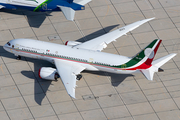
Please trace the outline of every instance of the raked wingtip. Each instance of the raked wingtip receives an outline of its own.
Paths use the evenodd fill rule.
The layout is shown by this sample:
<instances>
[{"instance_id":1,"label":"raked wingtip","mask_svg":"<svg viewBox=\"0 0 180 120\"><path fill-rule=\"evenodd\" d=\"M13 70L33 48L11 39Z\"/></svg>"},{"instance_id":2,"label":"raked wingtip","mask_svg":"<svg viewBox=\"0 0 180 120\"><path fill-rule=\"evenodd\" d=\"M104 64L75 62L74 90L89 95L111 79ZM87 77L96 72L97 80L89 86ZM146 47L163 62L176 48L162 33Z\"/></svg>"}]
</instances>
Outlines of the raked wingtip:
<instances>
[{"instance_id":1,"label":"raked wingtip","mask_svg":"<svg viewBox=\"0 0 180 120\"><path fill-rule=\"evenodd\" d=\"M153 18L145 19L146 21L147 22L152 20L156 18L154 16Z\"/></svg>"}]
</instances>

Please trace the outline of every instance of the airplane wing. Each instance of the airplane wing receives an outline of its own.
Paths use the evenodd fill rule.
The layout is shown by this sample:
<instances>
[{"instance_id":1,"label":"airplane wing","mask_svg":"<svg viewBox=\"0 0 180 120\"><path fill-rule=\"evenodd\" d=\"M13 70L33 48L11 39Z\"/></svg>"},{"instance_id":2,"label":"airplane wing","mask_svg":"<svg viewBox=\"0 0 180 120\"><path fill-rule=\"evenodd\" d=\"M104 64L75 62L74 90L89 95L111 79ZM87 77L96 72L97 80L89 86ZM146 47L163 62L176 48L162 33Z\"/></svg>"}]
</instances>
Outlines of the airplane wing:
<instances>
[{"instance_id":1,"label":"airplane wing","mask_svg":"<svg viewBox=\"0 0 180 120\"><path fill-rule=\"evenodd\" d=\"M86 68L78 64L76 64L72 62L61 60L59 60L55 59L54 61L58 72L65 87L67 92L71 97L75 98L75 93L76 83L77 79L76 81L76 75L81 74L79 73L85 69Z\"/></svg>"},{"instance_id":2,"label":"airplane wing","mask_svg":"<svg viewBox=\"0 0 180 120\"><path fill-rule=\"evenodd\" d=\"M88 49L98 51L100 51L107 47L107 44L111 43L112 41L116 41L116 39L122 36L138 27L143 24L155 18L149 18L151 19L146 19L139 21L136 22L121 28L106 34L91 40L83 43L79 45L73 47L77 48Z\"/></svg>"}]
</instances>

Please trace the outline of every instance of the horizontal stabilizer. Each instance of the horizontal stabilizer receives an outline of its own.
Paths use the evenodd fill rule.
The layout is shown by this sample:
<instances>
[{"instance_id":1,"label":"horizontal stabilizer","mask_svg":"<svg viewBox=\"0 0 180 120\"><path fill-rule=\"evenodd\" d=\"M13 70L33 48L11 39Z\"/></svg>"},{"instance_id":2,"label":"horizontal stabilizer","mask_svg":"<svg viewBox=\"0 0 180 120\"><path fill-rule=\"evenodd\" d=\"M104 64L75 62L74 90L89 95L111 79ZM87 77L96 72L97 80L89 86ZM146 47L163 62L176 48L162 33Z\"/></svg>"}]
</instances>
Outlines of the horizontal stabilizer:
<instances>
[{"instance_id":1,"label":"horizontal stabilizer","mask_svg":"<svg viewBox=\"0 0 180 120\"><path fill-rule=\"evenodd\" d=\"M73 10L73 9L69 7L61 6L58 5L58 6L62 11L67 20L69 20L73 21L74 19L75 14L75 10Z\"/></svg>"},{"instance_id":2,"label":"horizontal stabilizer","mask_svg":"<svg viewBox=\"0 0 180 120\"><path fill-rule=\"evenodd\" d=\"M152 64L154 66L158 67L158 68L165 64L167 62L175 56L176 56L176 53L171 53L173 54L170 54L166 56L165 56L153 61Z\"/></svg>"},{"instance_id":3,"label":"horizontal stabilizer","mask_svg":"<svg viewBox=\"0 0 180 120\"><path fill-rule=\"evenodd\" d=\"M152 64L152 66L150 68L146 69L139 70L143 73L143 75L149 80L153 80L153 77L155 72L159 72L163 71L160 67L163 65L175 56L176 56L176 53L173 53L168 55L153 61Z\"/></svg>"}]
</instances>

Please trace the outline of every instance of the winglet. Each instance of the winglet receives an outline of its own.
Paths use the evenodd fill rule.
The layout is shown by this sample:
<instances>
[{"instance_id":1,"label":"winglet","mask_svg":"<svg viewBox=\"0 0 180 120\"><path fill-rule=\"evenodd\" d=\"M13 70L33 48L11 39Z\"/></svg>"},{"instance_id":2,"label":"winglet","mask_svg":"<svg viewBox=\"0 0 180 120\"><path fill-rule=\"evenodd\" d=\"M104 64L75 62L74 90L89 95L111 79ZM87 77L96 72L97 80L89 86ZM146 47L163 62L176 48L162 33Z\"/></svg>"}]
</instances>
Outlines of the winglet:
<instances>
[{"instance_id":1,"label":"winglet","mask_svg":"<svg viewBox=\"0 0 180 120\"><path fill-rule=\"evenodd\" d=\"M152 18L146 19L138 21L134 23L127 25L127 28L129 26L130 27L129 30L131 31L143 24L156 18L154 17Z\"/></svg>"}]
</instances>

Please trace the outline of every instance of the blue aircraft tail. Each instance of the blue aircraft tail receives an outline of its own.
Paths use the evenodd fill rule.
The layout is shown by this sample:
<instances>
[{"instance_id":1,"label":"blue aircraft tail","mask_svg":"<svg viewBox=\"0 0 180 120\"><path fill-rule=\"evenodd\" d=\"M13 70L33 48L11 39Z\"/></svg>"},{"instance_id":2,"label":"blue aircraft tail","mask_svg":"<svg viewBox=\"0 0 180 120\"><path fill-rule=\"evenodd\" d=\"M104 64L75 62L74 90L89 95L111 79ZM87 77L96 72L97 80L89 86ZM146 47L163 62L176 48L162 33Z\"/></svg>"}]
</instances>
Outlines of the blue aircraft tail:
<instances>
[{"instance_id":1,"label":"blue aircraft tail","mask_svg":"<svg viewBox=\"0 0 180 120\"><path fill-rule=\"evenodd\" d=\"M59 7L61 9L67 20L69 20L73 21L74 19L75 11L78 10L84 10L85 8L85 6L83 6L92 0L66 0L68 1L64 1L59 5L56 6Z\"/></svg>"}]
</instances>

